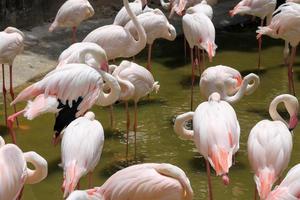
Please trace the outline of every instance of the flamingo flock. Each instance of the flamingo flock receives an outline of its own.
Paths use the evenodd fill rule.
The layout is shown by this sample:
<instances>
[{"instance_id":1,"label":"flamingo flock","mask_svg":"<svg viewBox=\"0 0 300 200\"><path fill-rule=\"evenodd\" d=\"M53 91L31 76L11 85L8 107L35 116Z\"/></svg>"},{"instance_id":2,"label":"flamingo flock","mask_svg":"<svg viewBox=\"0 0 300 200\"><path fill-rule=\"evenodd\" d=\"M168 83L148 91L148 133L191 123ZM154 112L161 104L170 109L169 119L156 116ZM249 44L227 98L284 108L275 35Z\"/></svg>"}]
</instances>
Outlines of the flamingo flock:
<instances>
[{"instance_id":1,"label":"flamingo flock","mask_svg":"<svg viewBox=\"0 0 300 200\"><path fill-rule=\"evenodd\" d=\"M48 171L47 161L35 152L23 152L17 145L17 137L13 126L18 116L23 115L27 120L32 120L45 113L55 113L52 144L56 145L61 142L61 162L59 166L63 169L62 182L62 198L71 200L192 200L198 188L192 189L192 185L186 173L180 168L170 163L138 163L137 158L138 101L151 93L159 91L160 85L152 73L152 46L155 40L161 38L171 41L175 40L177 33L175 28L161 10L148 7L147 0L123 1L123 6L116 16L113 24L100 27L89 33L81 42L77 42L76 30L80 23L94 15L94 10L88 0L67 0L58 11L54 21L49 28L50 33L59 27L73 27L72 44L60 54L57 66L40 80L28 86L15 97L13 89L12 67L15 57L23 52L25 36L23 32L13 27L8 27L0 33L0 61L2 65L3 83L4 113L5 121L14 144L6 144L0 135L0 200L18 200L22 198L24 184L36 184L46 179ZM198 152L205 159L207 178L208 200L214 199L211 166L224 185L230 185L230 169L235 163L240 146L241 129L238 116L232 104L239 102L246 95L250 95L256 91L261 83L258 75L251 73L243 77L239 71L231 67L223 65L205 67L206 52L210 63L216 55L217 46L215 42L216 32L213 22L213 5L218 2L214 0L171 0L167 2L161 0L161 6L170 11L169 18L176 14L182 18L183 33L190 49L192 70L190 111L176 116L173 127L176 134L183 139L193 141ZM258 68L260 66L261 36L265 35L286 40L285 50L290 57L288 64L289 94L282 94L274 98L269 107L270 116L273 121L263 120L254 125L249 135L247 145L248 159L254 174L255 190L254 200L258 197L263 200L294 200L300 198L300 168L298 164L289 171L284 179L279 181L288 167L293 147L293 131L298 122L299 103L295 95L295 88L293 80L293 65L296 54L296 48L300 40L300 2L289 0L275 10L276 0L243 0L230 11L230 16L247 14L261 18L261 26L258 27L259 55ZM116 172L99 187L93 185L92 174L96 167L101 164L101 153L107 149L104 145L105 137L103 126L90 109L95 105L112 107L118 101L124 102L126 117L126 129L125 134L126 148L125 153L127 162L129 155L129 133L131 123L128 102L134 101L134 164ZM7 117L7 105L4 70L4 64L9 64L11 105L14 106L14 113ZM194 111L193 105L195 73L198 66L200 79L199 83L200 93L204 99ZM148 43L148 52L147 67L142 66L134 61L123 60L117 65L115 59L126 59L137 56L146 46ZM276 111L279 103L283 103L289 115L288 122ZM80 190L80 179L88 174L88 189ZM27 101L25 108L17 112L16 103ZM28 162L34 166L34 170L26 166ZM289 55L289 44L293 48ZM262 23L267 17L267 24Z\"/></svg>"}]
</instances>

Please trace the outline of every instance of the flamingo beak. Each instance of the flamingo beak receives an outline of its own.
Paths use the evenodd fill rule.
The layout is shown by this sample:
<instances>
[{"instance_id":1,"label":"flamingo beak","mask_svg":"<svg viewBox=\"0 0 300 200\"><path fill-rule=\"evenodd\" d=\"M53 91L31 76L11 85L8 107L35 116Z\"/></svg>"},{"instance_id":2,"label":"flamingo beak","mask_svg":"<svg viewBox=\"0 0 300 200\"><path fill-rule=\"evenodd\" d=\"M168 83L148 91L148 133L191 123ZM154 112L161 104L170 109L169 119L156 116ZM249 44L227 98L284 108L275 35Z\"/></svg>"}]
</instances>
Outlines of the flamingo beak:
<instances>
[{"instance_id":1,"label":"flamingo beak","mask_svg":"<svg viewBox=\"0 0 300 200\"><path fill-rule=\"evenodd\" d=\"M292 115L294 116L291 116L289 123L289 130L291 131L297 126L298 122L298 120L297 115Z\"/></svg>"},{"instance_id":2,"label":"flamingo beak","mask_svg":"<svg viewBox=\"0 0 300 200\"><path fill-rule=\"evenodd\" d=\"M102 64L101 62L100 69L103 71L108 72L109 68L108 63L107 62L103 62Z\"/></svg>"},{"instance_id":3,"label":"flamingo beak","mask_svg":"<svg viewBox=\"0 0 300 200\"><path fill-rule=\"evenodd\" d=\"M234 10L230 10L229 12L229 16L232 17L235 15Z\"/></svg>"},{"instance_id":4,"label":"flamingo beak","mask_svg":"<svg viewBox=\"0 0 300 200\"><path fill-rule=\"evenodd\" d=\"M210 42L208 42L208 52L209 62L212 62L212 57L214 57L213 46L214 45Z\"/></svg>"}]
</instances>

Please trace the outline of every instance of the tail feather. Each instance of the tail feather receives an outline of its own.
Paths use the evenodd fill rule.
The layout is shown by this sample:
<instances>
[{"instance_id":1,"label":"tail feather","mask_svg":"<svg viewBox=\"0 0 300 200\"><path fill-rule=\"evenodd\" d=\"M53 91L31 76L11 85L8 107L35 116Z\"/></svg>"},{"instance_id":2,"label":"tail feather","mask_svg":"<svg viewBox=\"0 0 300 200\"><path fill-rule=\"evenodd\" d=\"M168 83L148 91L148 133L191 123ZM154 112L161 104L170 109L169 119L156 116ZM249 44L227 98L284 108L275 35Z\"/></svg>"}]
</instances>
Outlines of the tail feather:
<instances>
[{"instance_id":1,"label":"tail feather","mask_svg":"<svg viewBox=\"0 0 300 200\"><path fill-rule=\"evenodd\" d=\"M77 166L77 165L75 160L71 162L71 164L66 167L65 174L64 194L65 195L63 195L65 199L70 193L74 191L78 183L80 178L84 175L85 170L82 168Z\"/></svg>"},{"instance_id":2,"label":"tail feather","mask_svg":"<svg viewBox=\"0 0 300 200\"><path fill-rule=\"evenodd\" d=\"M158 81L156 81L155 83L154 81L153 87L152 87L156 94L157 93L158 93L160 86Z\"/></svg>"},{"instance_id":3,"label":"tail feather","mask_svg":"<svg viewBox=\"0 0 300 200\"><path fill-rule=\"evenodd\" d=\"M215 170L217 175L221 175L226 174L229 172L229 168L231 167L232 163L232 149L229 151L221 147L217 146L215 146L212 150L210 157L208 157L208 159L210 163Z\"/></svg>"},{"instance_id":4,"label":"tail feather","mask_svg":"<svg viewBox=\"0 0 300 200\"><path fill-rule=\"evenodd\" d=\"M13 105L21 101L26 101L33 97L34 97L42 93L43 92L40 88L39 90L34 84L30 86L25 89L20 93L18 95L11 103L10 105Z\"/></svg>"}]
</instances>

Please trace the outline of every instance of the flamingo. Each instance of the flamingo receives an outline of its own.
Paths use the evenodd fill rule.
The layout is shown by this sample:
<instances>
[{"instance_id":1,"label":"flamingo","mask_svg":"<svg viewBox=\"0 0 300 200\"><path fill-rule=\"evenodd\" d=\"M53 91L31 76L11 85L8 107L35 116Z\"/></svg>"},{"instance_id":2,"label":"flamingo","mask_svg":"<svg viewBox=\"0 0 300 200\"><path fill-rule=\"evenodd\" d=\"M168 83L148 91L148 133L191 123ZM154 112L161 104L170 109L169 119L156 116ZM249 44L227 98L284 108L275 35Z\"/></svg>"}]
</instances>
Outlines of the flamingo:
<instances>
[{"instance_id":1,"label":"flamingo","mask_svg":"<svg viewBox=\"0 0 300 200\"><path fill-rule=\"evenodd\" d=\"M272 13L274 12L276 5L276 0L241 0L229 13L231 17L232 17L237 14L243 15L248 14L246 15L251 15L259 17L261 20L261 26L263 26L264 20L266 17L266 21L267 25L269 25L271 21L272 17ZM262 41L261 36L258 41L258 69L260 69L261 61L261 49Z\"/></svg>"},{"instance_id":2,"label":"flamingo","mask_svg":"<svg viewBox=\"0 0 300 200\"><path fill-rule=\"evenodd\" d=\"M221 100L221 96L217 93L212 93L207 101L202 103L196 108L195 112L188 112L178 116L176 118L174 126L174 130L181 138L194 141L195 144L199 153L204 156L206 163L206 167L208 179L209 195L209 200L213 199L212 194L209 163L215 170L217 175L222 177L223 183L228 186L229 182L229 176L228 178L229 169L232 164L232 156L238 151L239 147L240 127L234 110L230 104L225 101ZM190 120L193 120L193 130L187 130L184 124Z\"/></svg>"},{"instance_id":3,"label":"flamingo","mask_svg":"<svg viewBox=\"0 0 300 200\"><path fill-rule=\"evenodd\" d=\"M131 18L128 14L126 8L123 6L117 14L115 18L113 23L114 25L125 26L131 19ZM136 0L133 2L129 3L129 6L133 13L137 16L143 13L145 8L146 8L147 4L147 0Z\"/></svg>"},{"instance_id":4,"label":"flamingo","mask_svg":"<svg viewBox=\"0 0 300 200\"><path fill-rule=\"evenodd\" d=\"M90 199L99 200L107 200L109 199L124 200L128 199L133 200L139 200L143 199L148 200L152 199L159 200L193 200L193 191L188 178L182 169L173 165L165 163L147 163L130 166L121 170L112 175L101 187L97 187L84 191L79 190L72 193L66 200L79 200L77 199L86 200Z\"/></svg>"},{"instance_id":5,"label":"flamingo","mask_svg":"<svg viewBox=\"0 0 300 200\"><path fill-rule=\"evenodd\" d=\"M145 48L147 40L145 31L135 15L134 14L129 6L128 0L123 0L123 3L128 14L133 22L137 30L139 39L136 41L129 31L123 27L118 25L109 25L103 26L94 30L90 33L84 38L83 42L92 42L96 43L102 47L105 51L109 60L121 57L126 57L124 58L132 57L139 53L139 52Z\"/></svg>"},{"instance_id":6,"label":"flamingo","mask_svg":"<svg viewBox=\"0 0 300 200\"><path fill-rule=\"evenodd\" d=\"M193 110L193 90L195 78L194 65L194 61L193 48L196 47L201 48L199 49L204 49L208 54L210 62L212 61L212 57L214 57L217 46L215 43L215 30L214 26L212 22L205 14L201 13L196 13L190 14L188 13L183 16L182 20L183 30L185 37L188 42L190 48L192 71L192 75L191 98L191 110Z\"/></svg>"},{"instance_id":7,"label":"flamingo","mask_svg":"<svg viewBox=\"0 0 300 200\"><path fill-rule=\"evenodd\" d=\"M176 36L176 30L173 25L170 24L165 16L161 10L157 9L155 9L155 10L144 13L137 16L137 20L140 22L143 27L145 31L147 36L148 52L148 57L147 68L150 72L151 70L151 56L152 46L155 40L159 38L163 38L168 40L171 41L175 40ZM138 38L138 34L133 22L134 21L131 21L126 24L125 29L127 29L136 39Z\"/></svg>"},{"instance_id":8,"label":"flamingo","mask_svg":"<svg viewBox=\"0 0 300 200\"><path fill-rule=\"evenodd\" d=\"M211 21L213 17L213 10L209 3L205 0L202 0L201 3L199 3L191 7L189 7L186 11L186 13L190 14L197 13L202 13L206 15Z\"/></svg>"},{"instance_id":9,"label":"flamingo","mask_svg":"<svg viewBox=\"0 0 300 200\"><path fill-rule=\"evenodd\" d=\"M262 120L255 125L250 132L248 140L248 157L252 168L255 173L254 179L256 184L257 190L261 199L266 199L271 190L272 186L286 168L288 165L290 159L292 148L292 138L290 130L294 129L297 124L297 116L299 104L297 98L291 95L284 94L276 97L270 104L269 113L274 121L266 120ZM282 102L283 102L290 115L290 123L288 124L284 121L282 119L276 110L277 105Z\"/></svg>"},{"instance_id":10,"label":"flamingo","mask_svg":"<svg viewBox=\"0 0 300 200\"><path fill-rule=\"evenodd\" d=\"M281 185L276 186L274 190L269 194L266 200L295 200L299 199L300 193L300 184L299 179L300 181L300 164L298 164L289 170L289 171L286 176L280 184Z\"/></svg>"},{"instance_id":11,"label":"flamingo","mask_svg":"<svg viewBox=\"0 0 300 200\"><path fill-rule=\"evenodd\" d=\"M147 95L154 90L157 93L160 87L158 83L154 81L152 74L148 70L141 66L135 63L124 60L120 64L113 72L112 74L117 80L121 88L121 92L119 100L125 101L125 106L127 118L127 124L126 135L127 139L126 154L126 158L128 155L128 142L130 122L128 106L128 101L133 99L134 103L134 123L133 130L134 128L135 148L135 156L136 154L136 142L137 120L137 104L139 99Z\"/></svg>"},{"instance_id":12,"label":"flamingo","mask_svg":"<svg viewBox=\"0 0 300 200\"><path fill-rule=\"evenodd\" d=\"M111 75L99 69L95 69L84 64L66 64L50 72L41 80L26 88L20 93L12 103L13 105L21 101L25 101L42 94L41 101L36 98L31 106L27 107L23 110L9 117L9 126L14 143L16 142L15 138L15 134L12 130L12 124L16 116L24 113L31 108L35 110L31 111L37 113L36 116L48 111L58 111L54 128L55 132L55 139L65 127L76 118L82 115L96 103L99 105L104 106L111 105L111 103L116 101L119 97L121 89L116 79ZM105 81L111 90L109 94L103 93L103 81ZM51 105L47 105L48 101L47 99L52 97L53 99Z\"/></svg>"},{"instance_id":13,"label":"flamingo","mask_svg":"<svg viewBox=\"0 0 300 200\"><path fill-rule=\"evenodd\" d=\"M91 187L91 183L92 173L99 161L102 151L104 143L104 131L102 126L100 122L95 119L95 114L92 112L88 112L82 117L80 117L71 122L66 128L63 134L61 147L62 161L62 166L64 170L64 180L62 188L64 189L64 199L74 190L80 179L85 174L89 173L89 187Z\"/></svg>"},{"instance_id":14,"label":"flamingo","mask_svg":"<svg viewBox=\"0 0 300 200\"><path fill-rule=\"evenodd\" d=\"M1 200L10 200L21 199L22 191L24 184L35 184L40 182L46 178L48 172L47 167L47 161L39 155L32 151L24 153L21 151L19 147L13 144L6 144L0 135L0 165L1 169L0 178L0 194ZM27 168L27 162L33 164L34 170Z\"/></svg>"},{"instance_id":15,"label":"flamingo","mask_svg":"<svg viewBox=\"0 0 300 200\"><path fill-rule=\"evenodd\" d=\"M24 42L25 36L23 32L18 29L14 27L7 27L4 31L0 32L0 62L2 65L2 89L4 101L4 110L5 122L7 126L6 118L7 120L7 107L6 94L5 79L4 68L4 64L8 64L9 66L10 78L10 94L13 101L14 99L13 83L12 78L12 70L13 62L15 58L18 54L22 53L24 48ZM14 105L14 110L16 113L16 108Z\"/></svg>"},{"instance_id":16,"label":"flamingo","mask_svg":"<svg viewBox=\"0 0 300 200\"><path fill-rule=\"evenodd\" d=\"M267 35L274 38L280 38L284 40L289 43L292 47L292 51L291 53L290 60L288 68L289 88L289 92L295 95L295 91L293 77L293 65L295 58L296 53L296 49L299 43L300 39L300 23L298 19L300 16L300 5L296 3L291 2L280 5L277 9L273 14L273 17L270 25L263 27L258 27L257 34L258 32L257 38L261 38L262 35Z\"/></svg>"},{"instance_id":17,"label":"flamingo","mask_svg":"<svg viewBox=\"0 0 300 200\"><path fill-rule=\"evenodd\" d=\"M160 0L160 2L162 6L165 10L171 10L169 16L169 18L172 18L174 14L175 13L181 16L184 14L184 11L191 7L203 2L203 1L207 2L211 6L216 4L217 2L217 0L171 0L171 1L167 3L163 0Z\"/></svg>"},{"instance_id":18,"label":"flamingo","mask_svg":"<svg viewBox=\"0 0 300 200\"><path fill-rule=\"evenodd\" d=\"M202 73L199 84L201 93L204 98L207 100L212 93L217 92L221 95L221 99L226 101L230 103L235 103L241 99L245 94L248 95L252 94L258 87L260 82L259 78L256 74L252 73L249 74L242 79L241 73L235 69L227 66L219 65L217 66L209 67Z\"/></svg>"},{"instance_id":19,"label":"flamingo","mask_svg":"<svg viewBox=\"0 0 300 200\"><path fill-rule=\"evenodd\" d=\"M94 10L88 0L67 0L60 8L58 11L54 21L49 28L50 32L54 31L57 27L72 27L73 36L72 41L74 44L76 41L76 34L77 28L82 21L87 19L93 16L94 14Z\"/></svg>"}]
</instances>

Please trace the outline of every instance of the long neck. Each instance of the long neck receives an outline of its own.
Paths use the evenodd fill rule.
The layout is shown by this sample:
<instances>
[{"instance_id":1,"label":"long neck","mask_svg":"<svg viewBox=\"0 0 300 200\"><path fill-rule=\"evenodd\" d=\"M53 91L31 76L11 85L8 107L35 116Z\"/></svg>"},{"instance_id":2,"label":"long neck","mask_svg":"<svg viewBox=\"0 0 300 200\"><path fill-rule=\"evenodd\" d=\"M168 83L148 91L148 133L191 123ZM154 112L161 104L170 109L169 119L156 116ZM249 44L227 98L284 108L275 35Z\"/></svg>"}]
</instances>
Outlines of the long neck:
<instances>
[{"instance_id":1,"label":"long neck","mask_svg":"<svg viewBox=\"0 0 300 200\"><path fill-rule=\"evenodd\" d=\"M145 47L146 43L147 40L145 31L141 24L138 22L137 18L130 8L128 0L123 0L123 3L127 12L131 19L137 30L138 35L139 39L140 40L136 41L134 39L134 37L132 37L136 44L137 46L137 48L139 48L143 49Z\"/></svg>"},{"instance_id":2,"label":"long neck","mask_svg":"<svg viewBox=\"0 0 300 200\"><path fill-rule=\"evenodd\" d=\"M293 108L296 106L297 102L297 99L291 95L283 94L284 95L280 95L275 98L274 99L271 103L269 109L269 113L271 117L274 121L281 121L288 126L289 126L287 122L281 117L277 110L277 107L279 103L283 102L290 116L290 117L296 114L293 113ZM293 100L294 101L296 102L295 104L293 107Z\"/></svg>"},{"instance_id":3,"label":"long neck","mask_svg":"<svg viewBox=\"0 0 300 200\"><path fill-rule=\"evenodd\" d=\"M133 97L135 91L135 87L130 81L121 79L118 75L116 77L118 82L122 88L122 91L120 95L120 100L128 100Z\"/></svg>"},{"instance_id":4,"label":"long neck","mask_svg":"<svg viewBox=\"0 0 300 200\"><path fill-rule=\"evenodd\" d=\"M27 152L23 154L26 161L32 163L35 169L36 170L32 170L28 168L27 167L27 172L28 176L26 180L26 183L29 184L33 184L37 183L41 181L46 177L48 172L47 161L35 152Z\"/></svg>"},{"instance_id":5,"label":"long neck","mask_svg":"<svg viewBox=\"0 0 300 200\"><path fill-rule=\"evenodd\" d=\"M254 92L257 88L259 84L259 77L256 75L252 73L244 77L242 85L236 94L232 96L228 96L224 91L225 98L224 96L224 100L230 103L235 103L241 99L244 96L245 92L246 94L250 94ZM250 83L253 82L252 84ZM223 90L225 91L225 89Z\"/></svg>"},{"instance_id":6,"label":"long neck","mask_svg":"<svg viewBox=\"0 0 300 200\"><path fill-rule=\"evenodd\" d=\"M101 61L100 60L99 56L99 52L96 52L95 50L87 48L84 48L83 50L79 52L79 61L80 63L84 63L96 69L98 69ZM87 62L87 57L86 57L88 54L92 56L93 62Z\"/></svg>"},{"instance_id":7,"label":"long neck","mask_svg":"<svg viewBox=\"0 0 300 200\"><path fill-rule=\"evenodd\" d=\"M174 126L174 130L178 135L184 139L189 140L193 140L194 138L194 131L192 130L187 130L185 127L185 123L190 120L193 119L194 113L195 112L187 112L187 113L177 116L175 122Z\"/></svg>"},{"instance_id":8,"label":"long neck","mask_svg":"<svg viewBox=\"0 0 300 200\"><path fill-rule=\"evenodd\" d=\"M121 91L120 85L118 83L117 79L108 73L104 72L101 70L99 70L101 75L103 79L109 87L110 89L110 93L107 94L103 92L103 88L101 92L100 90L100 95L97 103L101 105L102 106L107 106L112 104L119 99L119 98Z\"/></svg>"}]
</instances>

